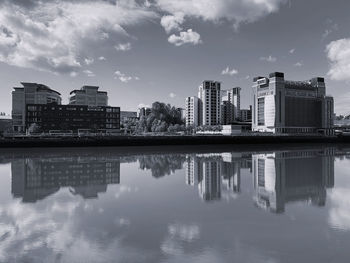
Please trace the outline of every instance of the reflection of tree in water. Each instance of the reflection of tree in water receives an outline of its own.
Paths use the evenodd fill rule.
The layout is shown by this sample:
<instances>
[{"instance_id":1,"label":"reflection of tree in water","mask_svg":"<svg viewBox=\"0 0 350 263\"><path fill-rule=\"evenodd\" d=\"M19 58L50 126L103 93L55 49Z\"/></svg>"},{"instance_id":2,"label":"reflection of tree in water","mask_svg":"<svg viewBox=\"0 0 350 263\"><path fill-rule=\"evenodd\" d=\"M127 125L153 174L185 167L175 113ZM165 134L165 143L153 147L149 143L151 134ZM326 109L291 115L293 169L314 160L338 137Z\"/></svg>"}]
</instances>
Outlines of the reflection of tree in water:
<instances>
[{"instance_id":1,"label":"reflection of tree in water","mask_svg":"<svg viewBox=\"0 0 350 263\"><path fill-rule=\"evenodd\" d=\"M139 157L140 169L144 170L148 170L150 169L152 173L152 176L158 178L167 175L169 175L177 170L182 169L184 163L186 159L185 155L176 154L172 154L170 155L149 155L141 156Z\"/></svg>"}]
</instances>

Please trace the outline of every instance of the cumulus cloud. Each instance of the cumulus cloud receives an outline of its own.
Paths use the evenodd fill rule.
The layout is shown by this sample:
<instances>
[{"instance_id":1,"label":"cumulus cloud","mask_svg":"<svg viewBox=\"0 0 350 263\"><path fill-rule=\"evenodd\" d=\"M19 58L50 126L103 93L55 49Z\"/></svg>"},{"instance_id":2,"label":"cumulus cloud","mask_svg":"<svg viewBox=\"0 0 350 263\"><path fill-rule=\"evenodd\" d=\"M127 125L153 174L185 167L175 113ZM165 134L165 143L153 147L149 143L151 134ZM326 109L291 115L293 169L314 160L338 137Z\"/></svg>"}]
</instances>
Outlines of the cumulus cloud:
<instances>
[{"instance_id":1,"label":"cumulus cloud","mask_svg":"<svg viewBox=\"0 0 350 263\"><path fill-rule=\"evenodd\" d=\"M290 54L294 54L295 50L294 48L290 50L289 51Z\"/></svg>"},{"instance_id":2,"label":"cumulus cloud","mask_svg":"<svg viewBox=\"0 0 350 263\"><path fill-rule=\"evenodd\" d=\"M93 64L94 60L93 58L85 58L84 61L86 65L90 65Z\"/></svg>"},{"instance_id":3,"label":"cumulus cloud","mask_svg":"<svg viewBox=\"0 0 350 263\"><path fill-rule=\"evenodd\" d=\"M98 59L101 61L103 61L107 59L103 56L100 56Z\"/></svg>"},{"instance_id":4,"label":"cumulus cloud","mask_svg":"<svg viewBox=\"0 0 350 263\"><path fill-rule=\"evenodd\" d=\"M200 34L199 34L191 29L189 29L186 31L180 32L179 36L174 34L170 35L168 39L169 43L173 44L176 46L181 46L185 44L188 44L197 45L203 42L201 41L200 37Z\"/></svg>"},{"instance_id":5,"label":"cumulus cloud","mask_svg":"<svg viewBox=\"0 0 350 263\"><path fill-rule=\"evenodd\" d=\"M328 74L332 80L350 80L350 38L343 38L345 39L340 39L329 43L326 48L327 55L330 62L330 68Z\"/></svg>"},{"instance_id":6,"label":"cumulus cloud","mask_svg":"<svg viewBox=\"0 0 350 263\"><path fill-rule=\"evenodd\" d=\"M279 7L281 3L286 3L286 0L209 0L211 1L205 0L156 0L157 5L164 11L174 15L174 14L181 13L186 17L192 17L201 19L207 21L217 22L221 20L226 20L231 21L236 28L242 23L247 23L256 21L260 18L271 13L278 11Z\"/></svg>"},{"instance_id":7,"label":"cumulus cloud","mask_svg":"<svg viewBox=\"0 0 350 263\"><path fill-rule=\"evenodd\" d=\"M126 51L131 50L131 43L127 42L128 43L122 43L115 45L115 49L118 51Z\"/></svg>"},{"instance_id":8,"label":"cumulus cloud","mask_svg":"<svg viewBox=\"0 0 350 263\"><path fill-rule=\"evenodd\" d=\"M326 21L326 29L325 29L323 34L322 35L322 39L323 39L327 38L330 34L339 29L338 24L333 21L334 20L328 19Z\"/></svg>"},{"instance_id":9,"label":"cumulus cloud","mask_svg":"<svg viewBox=\"0 0 350 263\"><path fill-rule=\"evenodd\" d=\"M265 57L260 57L260 60L269 62L273 63L277 61L277 58L270 55L271 56Z\"/></svg>"},{"instance_id":10,"label":"cumulus cloud","mask_svg":"<svg viewBox=\"0 0 350 263\"><path fill-rule=\"evenodd\" d=\"M222 70L221 74L224 75L228 75L232 76L238 74L238 71L237 70L233 68L231 69L228 67L227 67L223 70Z\"/></svg>"},{"instance_id":11,"label":"cumulus cloud","mask_svg":"<svg viewBox=\"0 0 350 263\"><path fill-rule=\"evenodd\" d=\"M171 98L175 98L176 96L176 94L172 92L169 94L170 99Z\"/></svg>"},{"instance_id":12,"label":"cumulus cloud","mask_svg":"<svg viewBox=\"0 0 350 263\"><path fill-rule=\"evenodd\" d=\"M91 43L99 43L112 35L117 39L128 37L125 27L136 24L149 19L159 17L155 12L136 3L136 1L120 0L118 4L108 1L37 1L33 0L25 2L2 1L0 13L0 61L15 66L30 68L57 73L68 73L80 70L82 62L79 58L84 57Z\"/></svg>"},{"instance_id":13,"label":"cumulus cloud","mask_svg":"<svg viewBox=\"0 0 350 263\"><path fill-rule=\"evenodd\" d=\"M294 66L299 67L303 66L303 63L302 62L298 62L294 64Z\"/></svg>"},{"instance_id":14,"label":"cumulus cloud","mask_svg":"<svg viewBox=\"0 0 350 263\"><path fill-rule=\"evenodd\" d=\"M139 77L135 76L136 77L126 75L126 74L121 72L118 70L114 72L115 77L113 78L118 79L122 82L125 83L131 82L129 81L133 80L139 80Z\"/></svg>"},{"instance_id":15,"label":"cumulus cloud","mask_svg":"<svg viewBox=\"0 0 350 263\"><path fill-rule=\"evenodd\" d=\"M166 15L161 18L161 24L167 33L171 33L170 32L175 30L178 31L182 30L181 24L184 22L184 17L183 13L177 13L173 15Z\"/></svg>"}]
</instances>

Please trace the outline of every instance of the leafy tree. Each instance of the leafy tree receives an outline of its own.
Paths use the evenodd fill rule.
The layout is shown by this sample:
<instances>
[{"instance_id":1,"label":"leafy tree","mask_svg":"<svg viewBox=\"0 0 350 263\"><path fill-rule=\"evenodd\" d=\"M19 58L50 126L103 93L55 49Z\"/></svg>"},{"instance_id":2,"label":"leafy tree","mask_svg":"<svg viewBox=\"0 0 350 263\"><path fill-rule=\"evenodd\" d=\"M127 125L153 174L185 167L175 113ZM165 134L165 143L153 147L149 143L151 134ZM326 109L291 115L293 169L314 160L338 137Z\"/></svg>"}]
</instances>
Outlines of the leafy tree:
<instances>
[{"instance_id":1,"label":"leafy tree","mask_svg":"<svg viewBox=\"0 0 350 263\"><path fill-rule=\"evenodd\" d=\"M41 131L41 129L40 125L37 124L37 123L33 123L29 126L28 131L30 134L33 133L37 133Z\"/></svg>"}]
</instances>

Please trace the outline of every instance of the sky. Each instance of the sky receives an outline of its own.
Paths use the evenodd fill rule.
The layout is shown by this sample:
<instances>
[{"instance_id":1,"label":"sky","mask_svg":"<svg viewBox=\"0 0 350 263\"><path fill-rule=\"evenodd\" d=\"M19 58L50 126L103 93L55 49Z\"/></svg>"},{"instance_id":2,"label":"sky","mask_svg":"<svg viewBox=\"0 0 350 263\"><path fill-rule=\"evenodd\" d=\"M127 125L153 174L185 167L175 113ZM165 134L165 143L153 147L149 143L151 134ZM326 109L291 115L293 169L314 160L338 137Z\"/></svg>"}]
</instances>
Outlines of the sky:
<instances>
[{"instance_id":1,"label":"sky","mask_svg":"<svg viewBox=\"0 0 350 263\"><path fill-rule=\"evenodd\" d=\"M287 80L307 80L317 76L326 78L327 94L334 96L336 114L350 114L350 15L350 1L344 0L121 0L0 0L0 77L1 81L0 112L11 113L11 87L21 86L20 82L35 82L45 84L62 94L63 103L68 103L69 92L84 85L96 85L109 94L109 106L120 106L122 110L136 110L139 106L150 105L155 101L165 102L183 108L185 97L197 95L199 86L204 79L222 81L222 89L241 86L241 108L248 108L252 100L252 80L254 76L265 76L274 71L284 72Z\"/></svg>"}]
</instances>

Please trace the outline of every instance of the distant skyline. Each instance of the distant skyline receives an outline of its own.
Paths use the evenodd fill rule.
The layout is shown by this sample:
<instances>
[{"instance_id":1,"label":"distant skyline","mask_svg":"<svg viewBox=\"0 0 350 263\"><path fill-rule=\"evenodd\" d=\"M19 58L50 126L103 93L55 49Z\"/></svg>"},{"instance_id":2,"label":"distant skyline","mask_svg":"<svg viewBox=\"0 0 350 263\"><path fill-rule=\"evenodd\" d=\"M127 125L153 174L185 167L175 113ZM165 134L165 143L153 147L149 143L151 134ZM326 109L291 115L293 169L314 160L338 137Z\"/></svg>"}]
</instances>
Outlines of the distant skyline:
<instances>
[{"instance_id":1,"label":"distant skyline","mask_svg":"<svg viewBox=\"0 0 350 263\"><path fill-rule=\"evenodd\" d=\"M350 114L350 17L348 13L350 2L346 0L258 0L94 0L45 0L0 0L0 74L1 82L0 112L11 113L11 92L13 86L20 86L20 82L35 82L44 84L60 92L64 103L68 103L69 92L84 85L96 85L108 93L110 106L120 106L122 110L136 110L139 105L150 105L155 101L160 101L184 108L185 96L197 96L199 84L206 79L221 81L223 90L238 86L242 88L241 108L248 108L252 101L252 77L263 76L275 71L284 72L287 80L305 80L318 76L326 78L327 94L334 96L336 114Z\"/></svg>"}]
</instances>

